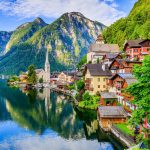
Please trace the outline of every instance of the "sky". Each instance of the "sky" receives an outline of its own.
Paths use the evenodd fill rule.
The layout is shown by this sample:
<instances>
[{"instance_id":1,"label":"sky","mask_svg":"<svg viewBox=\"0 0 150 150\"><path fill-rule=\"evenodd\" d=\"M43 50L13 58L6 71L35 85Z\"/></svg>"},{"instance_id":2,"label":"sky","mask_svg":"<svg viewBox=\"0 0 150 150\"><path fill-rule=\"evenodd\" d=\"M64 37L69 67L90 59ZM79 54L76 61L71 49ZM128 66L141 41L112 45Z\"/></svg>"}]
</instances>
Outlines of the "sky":
<instances>
[{"instance_id":1,"label":"sky","mask_svg":"<svg viewBox=\"0 0 150 150\"><path fill-rule=\"evenodd\" d=\"M110 25L117 20L128 15L134 4L137 0L0 0L0 31L11 31L15 30L18 26L26 22L28 22L32 21L37 17L41 17L46 23L50 23L61 16L63 13L70 12L79 12L81 13L88 18L95 21L98 21L108 26Z\"/></svg>"}]
</instances>

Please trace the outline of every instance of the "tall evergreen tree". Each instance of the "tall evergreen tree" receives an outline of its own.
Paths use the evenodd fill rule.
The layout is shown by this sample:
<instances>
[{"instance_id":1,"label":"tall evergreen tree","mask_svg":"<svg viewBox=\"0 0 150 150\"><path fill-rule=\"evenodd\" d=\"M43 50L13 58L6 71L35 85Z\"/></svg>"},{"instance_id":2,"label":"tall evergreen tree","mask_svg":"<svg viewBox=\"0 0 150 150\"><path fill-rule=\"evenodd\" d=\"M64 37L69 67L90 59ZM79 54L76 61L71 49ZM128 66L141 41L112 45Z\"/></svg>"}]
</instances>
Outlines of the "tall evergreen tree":
<instances>
[{"instance_id":1,"label":"tall evergreen tree","mask_svg":"<svg viewBox=\"0 0 150 150\"><path fill-rule=\"evenodd\" d=\"M37 82L37 76L35 70L35 66L34 65L30 65L28 68L28 82L32 84L36 84Z\"/></svg>"}]
</instances>

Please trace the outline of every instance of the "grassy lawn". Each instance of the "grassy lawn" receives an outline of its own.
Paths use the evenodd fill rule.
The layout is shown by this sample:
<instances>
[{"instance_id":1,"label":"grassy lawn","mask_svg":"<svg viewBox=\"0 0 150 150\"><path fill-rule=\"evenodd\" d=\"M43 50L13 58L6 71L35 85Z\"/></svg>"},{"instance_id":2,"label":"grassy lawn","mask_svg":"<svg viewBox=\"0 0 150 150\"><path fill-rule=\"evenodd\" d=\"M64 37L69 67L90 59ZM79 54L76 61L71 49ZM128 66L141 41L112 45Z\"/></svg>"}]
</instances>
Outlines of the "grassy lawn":
<instances>
[{"instance_id":1,"label":"grassy lawn","mask_svg":"<svg viewBox=\"0 0 150 150\"><path fill-rule=\"evenodd\" d=\"M133 134L132 132L134 132L130 129L129 128L127 123L123 123L121 124L115 124L116 127L126 134L130 136L134 135Z\"/></svg>"}]
</instances>

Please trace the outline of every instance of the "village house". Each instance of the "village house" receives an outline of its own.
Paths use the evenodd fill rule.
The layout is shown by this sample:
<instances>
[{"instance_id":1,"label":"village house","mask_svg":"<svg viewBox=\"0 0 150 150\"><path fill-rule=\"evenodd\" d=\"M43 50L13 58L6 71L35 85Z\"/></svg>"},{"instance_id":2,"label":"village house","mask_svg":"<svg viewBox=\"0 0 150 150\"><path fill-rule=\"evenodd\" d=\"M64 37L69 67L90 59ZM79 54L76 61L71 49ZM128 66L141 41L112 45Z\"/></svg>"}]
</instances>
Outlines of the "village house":
<instances>
[{"instance_id":1,"label":"village house","mask_svg":"<svg viewBox=\"0 0 150 150\"><path fill-rule=\"evenodd\" d=\"M124 46L124 50L126 54L127 58L129 58L131 60L143 60L144 56L146 55L150 55L150 40L147 39L143 40L144 39L139 39L137 40L129 40L125 42Z\"/></svg>"},{"instance_id":2,"label":"village house","mask_svg":"<svg viewBox=\"0 0 150 150\"><path fill-rule=\"evenodd\" d=\"M96 62L102 60L103 56L105 56L105 55L110 53L117 54L120 52L118 44L104 44L104 41L102 35L99 35L95 43L90 45L90 48L88 53L87 54L87 63L91 62L92 63L98 63Z\"/></svg>"},{"instance_id":3,"label":"village house","mask_svg":"<svg viewBox=\"0 0 150 150\"><path fill-rule=\"evenodd\" d=\"M114 59L110 65L109 67L109 71L110 69L113 75L117 73L132 73L133 72L133 68L135 64L141 65L143 63L139 61L134 61L127 59Z\"/></svg>"},{"instance_id":4,"label":"village house","mask_svg":"<svg viewBox=\"0 0 150 150\"><path fill-rule=\"evenodd\" d=\"M129 95L122 90L126 88L133 83L137 82L137 81L134 76L130 73L119 73L117 74L116 74L109 79L109 92L113 92L116 93L116 94L118 98L118 102L123 105L126 110L128 107L128 110L135 110L136 108L137 107L130 102L134 99L133 98L131 95Z\"/></svg>"},{"instance_id":5,"label":"village house","mask_svg":"<svg viewBox=\"0 0 150 150\"><path fill-rule=\"evenodd\" d=\"M101 92L100 103L101 106L116 106L117 104L117 97L115 93L113 92Z\"/></svg>"},{"instance_id":6,"label":"village house","mask_svg":"<svg viewBox=\"0 0 150 150\"><path fill-rule=\"evenodd\" d=\"M115 59L122 59L122 58L121 54L107 53L109 54L105 54L102 59L101 63L106 64L109 66L110 66L110 65L113 61Z\"/></svg>"},{"instance_id":7,"label":"village house","mask_svg":"<svg viewBox=\"0 0 150 150\"><path fill-rule=\"evenodd\" d=\"M102 128L106 131L107 131L110 129L108 128L112 126L112 124L122 123L126 122L127 118L127 114L123 108L122 106L99 106L98 108L97 115L99 120L99 124L101 128Z\"/></svg>"},{"instance_id":8,"label":"village house","mask_svg":"<svg viewBox=\"0 0 150 150\"><path fill-rule=\"evenodd\" d=\"M27 83L27 78L28 78L26 73L23 73L19 75L19 79L21 83Z\"/></svg>"},{"instance_id":9,"label":"village house","mask_svg":"<svg viewBox=\"0 0 150 150\"><path fill-rule=\"evenodd\" d=\"M60 72L62 73L58 74L58 81L64 83L68 83L69 84L74 82L75 78L74 79L75 73L71 72Z\"/></svg>"},{"instance_id":10,"label":"village house","mask_svg":"<svg viewBox=\"0 0 150 150\"><path fill-rule=\"evenodd\" d=\"M107 83L107 79L111 77L111 73L108 69L107 65L97 64L87 64L85 70L85 88L89 93L93 95L97 93L97 92L100 93L101 91L105 91L108 90L108 87L106 83Z\"/></svg>"}]
</instances>

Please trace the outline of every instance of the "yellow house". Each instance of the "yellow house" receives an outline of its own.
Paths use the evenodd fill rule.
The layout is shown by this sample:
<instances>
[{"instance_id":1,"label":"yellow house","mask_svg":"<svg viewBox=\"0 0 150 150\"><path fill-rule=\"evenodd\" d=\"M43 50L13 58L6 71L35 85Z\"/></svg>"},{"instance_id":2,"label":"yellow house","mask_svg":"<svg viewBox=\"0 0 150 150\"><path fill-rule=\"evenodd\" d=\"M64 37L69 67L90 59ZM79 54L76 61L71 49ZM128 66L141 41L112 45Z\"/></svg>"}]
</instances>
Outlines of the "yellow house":
<instances>
[{"instance_id":1,"label":"yellow house","mask_svg":"<svg viewBox=\"0 0 150 150\"><path fill-rule=\"evenodd\" d=\"M23 83L27 83L27 78L28 78L26 73L23 73L19 75L19 80Z\"/></svg>"},{"instance_id":2,"label":"yellow house","mask_svg":"<svg viewBox=\"0 0 150 150\"><path fill-rule=\"evenodd\" d=\"M109 68L105 65L99 64L88 64L86 65L85 74L85 88L89 93L93 95L97 93L98 92L100 92L108 90L107 80L110 76L111 78L111 72L106 68Z\"/></svg>"}]
</instances>

